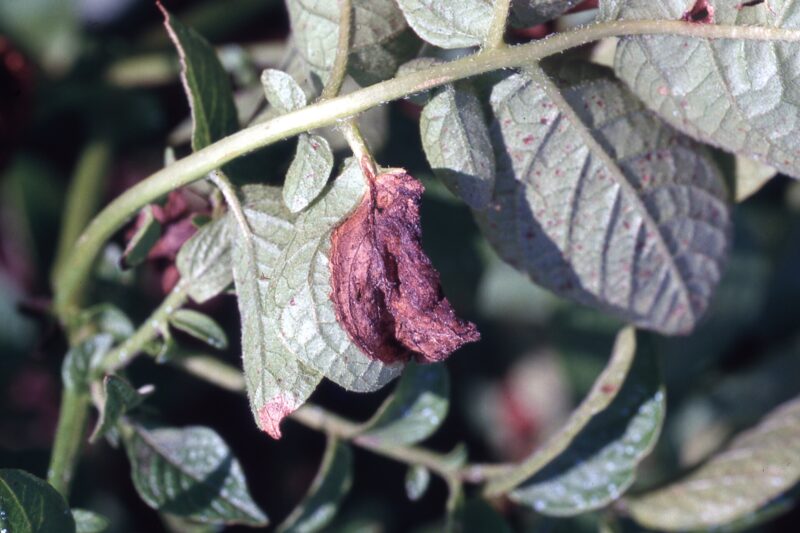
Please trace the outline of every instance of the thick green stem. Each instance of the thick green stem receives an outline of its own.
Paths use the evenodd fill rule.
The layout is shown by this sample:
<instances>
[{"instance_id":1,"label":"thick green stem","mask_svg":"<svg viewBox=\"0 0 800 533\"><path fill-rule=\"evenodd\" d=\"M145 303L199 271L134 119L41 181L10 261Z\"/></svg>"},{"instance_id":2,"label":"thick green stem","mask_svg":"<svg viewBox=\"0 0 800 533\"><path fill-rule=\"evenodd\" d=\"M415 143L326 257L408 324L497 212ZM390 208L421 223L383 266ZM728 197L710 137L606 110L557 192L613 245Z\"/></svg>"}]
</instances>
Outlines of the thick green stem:
<instances>
[{"instance_id":1,"label":"thick green stem","mask_svg":"<svg viewBox=\"0 0 800 533\"><path fill-rule=\"evenodd\" d=\"M370 86L352 93L322 101L237 132L160 170L121 195L100 213L81 236L58 276L55 304L59 317L63 320L75 306L79 287L85 283L94 261L106 240L142 207L171 191L194 181L236 158L276 142L309 130L330 125L382 104L458 80L495 70L525 66L551 55L606 37L626 35L677 35L700 38L782 41L800 41L800 30L779 29L762 27L697 24L679 21L619 21L595 24L518 46L497 48Z\"/></svg>"},{"instance_id":2,"label":"thick green stem","mask_svg":"<svg viewBox=\"0 0 800 533\"><path fill-rule=\"evenodd\" d=\"M63 495L65 499L69 498L70 487L76 465L84 442L91 400L88 391L71 389L65 387L63 391L56 434L47 477L50 484Z\"/></svg>"}]
</instances>

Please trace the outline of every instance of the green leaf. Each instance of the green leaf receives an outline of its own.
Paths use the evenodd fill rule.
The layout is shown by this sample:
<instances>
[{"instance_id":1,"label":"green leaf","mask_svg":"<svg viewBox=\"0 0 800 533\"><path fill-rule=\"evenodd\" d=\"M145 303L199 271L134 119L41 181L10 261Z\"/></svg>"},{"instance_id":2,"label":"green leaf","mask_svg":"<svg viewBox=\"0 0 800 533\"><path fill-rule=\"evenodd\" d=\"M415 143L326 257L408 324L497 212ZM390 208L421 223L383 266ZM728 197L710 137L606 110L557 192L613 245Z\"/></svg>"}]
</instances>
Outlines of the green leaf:
<instances>
[{"instance_id":1,"label":"green leaf","mask_svg":"<svg viewBox=\"0 0 800 533\"><path fill-rule=\"evenodd\" d=\"M400 64L414 55L418 46L410 37L403 15L393 0L352 0L353 18L352 31L348 69L354 74L369 78L374 82L392 76ZM336 56L339 27L339 3L326 0L286 0L294 41L308 70L321 78L322 83L326 82Z\"/></svg>"},{"instance_id":2,"label":"green leaf","mask_svg":"<svg viewBox=\"0 0 800 533\"><path fill-rule=\"evenodd\" d=\"M647 105L675 127L700 140L771 166L795 178L800 178L800 138L796 133L800 112L800 93L794 61L800 51L800 43L775 40L757 41L667 36L624 37L618 45L615 66L616 72ZM767 39L771 29L800 30L800 0L770 0L766 2L745 3L732 0L709 0L707 12L712 14L711 24L764 27ZM660 2L634 2L619 0L607 0L602 6L598 17L604 20L632 19L679 20L692 10L695 0L671 0Z\"/></svg>"},{"instance_id":3,"label":"green leaf","mask_svg":"<svg viewBox=\"0 0 800 533\"><path fill-rule=\"evenodd\" d=\"M421 499L427 490L430 483L431 475L430 470L423 466L419 465L413 465L408 468L405 479L405 487L408 498L412 501L417 501Z\"/></svg>"},{"instance_id":4,"label":"green leaf","mask_svg":"<svg viewBox=\"0 0 800 533\"><path fill-rule=\"evenodd\" d=\"M493 0L397 0L410 26L421 38L430 43L440 47L450 49L481 45L487 35L492 18L493 6Z\"/></svg>"},{"instance_id":5,"label":"green leaf","mask_svg":"<svg viewBox=\"0 0 800 533\"><path fill-rule=\"evenodd\" d=\"M90 511L76 508L71 511L76 524L76 533L101 533L109 527L109 523L108 519L101 515Z\"/></svg>"},{"instance_id":6,"label":"green leaf","mask_svg":"<svg viewBox=\"0 0 800 533\"><path fill-rule=\"evenodd\" d=\"M586 65L562 70L558 86L540 70L532 70L530 75L514 74L494 87L491 100L495 115L492 131L498 168L493 206L478 215L483 232L504 260L530 276L534 281L563 296L603 310L630 323L667 334L689 333L704 313L721 276L730 244L730 217L723 180L703 148L663 124L655 115L648 111L619 83L607 77L605 68Z\"/></svg>"},{"instance_id":7,"label":"green leaf","mask_svg":"<svg viewBox=\"0 0 800 533\"><path fill-rule=\"evenodd\" d=\"M114 429L122 416L142 403L144 396L138 391L125 379L115 375L106 375L103 381L104 401L100 410L100 416L89 441L93 443Z\"/></svg>"},{"instance_id":8,"label":"green leaf","mask_svg":"<svg viewBox=\"0 0 800 533\"><path fill-rule=\"evenodd\" d=\"M449 380L444 364L425 364L408 363L393 393L384 403L370 420L364 424L358 439L390 445L409 445L424 440L436 431L446 416L449 405Z\"/></svg>"},{"instance_id":9,"label":"green leaf","mask_svg":"<svg viewBox=\"0 0 800 533\"><path fill-rule=\"evenodd\" d=\"M460 503L450 520L448 532L457 533L483 533L487 532L498 533L511 533L511 529L500 514L484 500L480 499L473 499L465 502Z\"/></svg>"},{"instance_id":10,"label":"green leaf","mask_svg":"<svg viewBox=\"0 0 800 533\"><path fill-rule=\"evenodd\" d=\"M183 279L187 281L188 293L193 300L199 303L205 302L224 291L233 281L231 262L231 245L233 225L232 217L224 216L201 227L181 248L176 259L176 265Z\"/></svg>"},{"instance_id":11,"label":"green leaf","mask_svg":"<svg viewBox=\"0 0 800 533\"><path fill-rule=\"evenodd\" d=\"M154 509L205 523L265 526L268 522L267 518L251 498L247 489L245 478L239 463L221 437L209 428L193 426L180 429L132 424L123 428L123 440L131 465L131 473L134 484L141 498Z\"/></svg>"},{"instance_id":12,"label":"green leaf","mask_svg":"<svg viewBox=\"0 0 800 533\"><path fill-rule=\"evenodd\" d=\"M24 471L15 469L0 469L0 531L7 531L11 533L73 533L76 529L75 522L65 500L54 488L44 481Z\"/></svg>"},{"instance_id":13,"label":"green leaf","mask_svg":"<svg viewBox=\"0 0 800 533\"><path fill-rule=\"evenodd\" d=\"M495 175L495 160L488 130L478 98L473 91L462 86L451 85L432 98L423 109L420 119L420 128L423 147L429 162L435 173L455 195L461 198L473 209L483 209L490 201L494 187Z\"/></svg>"},{"instance_id":14,"label":"green leaf","mask_svg":"<svg viewBox=\"0 0 800 533\"><path fill-rule=\"evenodd\" d=\"M113 346L114 340L112 335L105 333L101 333L86 340L69 350L62 364L62 380L65 387L72 390L88 390L88 385L91 374L99 365L103 357Z\"/></svg>"},{"instance_id":15,"label":"green leaf","mask_svg":"<svg viewBox=\"0 0 800 533\"><path fill-rule=\"evenodd\" d=\"M134 333L135 329L132 322L124 312L114 305L106 303L101 303L88 308L81 312L78 321L82 325L90 325L95 328L98 332L111 334L115 341L120 342L128 338Z\"/></svg>"},{"instance_id":16,"label":"green leaf","mask_svg":"<svg viewBox=\"0 0 800 533\"><path fill-rule=\"evenodd\" d=\"M786 403L772 411L758 426L741 434L722 452L680 481L628 501L629 509L635 520L649 528L670 531L679 531L714 528L731 523L759 510L800 482L800 464L796 461L800 451L800 397Z\"/></svg>"},{"instance_id":17,"label":"green leaf","mask_svg":"<svg viewBox=\"0 0 800 533\"><path fill-rule=\"evenodd\" d=\"M169 315L169 323L175 328L217 349L225 349L228 345L228 340L224 330L210 317L202 313L193 310L183 309L178 309Z\"/></svg>"},{"instance_id":18,"label":"green leaf","mask_svg":"<svg viewBox=\"0 0 800 533\"><path fill-rule=\"evenodd\" d=\"M741 202L755 194L769 181L777 175L777 170L774 168L741 156L737 156L736 159L735 176L735 198L737 202Z\"/></svg>"},{"instance_id":19,"label":"green leaf","mask_svg":"<svg viewBox=\"0 0 800 533\"><path fill-rule=\"evenodd\" d=\"M637 466L655 445L663 422L665 407L664 391L661 385L657 361L649 352L636 354L635 331L627 327L618 335L609 364L598 378L590 392L562 429L538 451L511 471L492 481L488 490L493 494L509 491L512 501L530 506L539 513L556 516L572 516L603 507L618 498L634 481Z\"/></svg>"},{"instance_id":20,"label":"green leaf","mask_svg":"<svg viewBox=\"0 0 800 533\"><path fill-rule=\"evenodd\" d=\"M155 217L153 213L152 206L148 205L142 209L140 216L137 220L139 227L128 243L123 253L121 263L125 269L137 266L145 261L150 251L161 236L161 225Z\"/></svg>"},{"instance_id":21,"label":"green leaf","mask_svg":"<svg viewBox=\"0 0 800 533\"><path fill-rule=\"evenodd\" d=\"M534 26L554 19L579 3L582 0L512 0L511 13L510 11L509 21L513 26L520 27Z\"/></svg>"},{"instance_id":22,"label":"green leaf","mask_svg":"<svg viewBox=\"0 0 800 533\"><path fill-rule=\"evenodd\" d=\"M164 7L158 4L164 15L166 29L178 52L181 63L181 77L190 105L193 126L192 137L192 147L195 151L205 147L220 139L237 131L239 127L237 113L228 76L212 46L200 35L174 18Z\"/></svg>"},{"instance_id":23,"label":"green leaf","mask_svg":"<svg viewBox=\"0 0 800 533\"><path fill-rule=\"evenodd\" d=\"M284 113L297 110L307 105L306 95L302 89L291 75L279 70L273 69L267 69L262 72L261 80L268 103L281 113Z\"/></svg>"},{"instance_id":24,"label":"green leaf","mask_svg":"<svg viewBox=\"0 0 800 533\"><path fill-rule=\"evenodd\" d=\"M283 198L290 211L297 213L303 210L314 201L324 188L332 171L334 162L332 152L327 140L320 136L316 135L301 134L298 139L297 149L293 160L288 170L283 190Z\"/></svg>"},{"instance_id":25,"label":"green leaf","mask_svg":"<svg viewBox=\"0 0 800 533\"><path fill-rule=\"evenodd\" d=\"M352 452L347 444L329 436L322 464L305 498L277 529L280 533L310 533L323 530L335 516L341 501L348 493L352 484Z\"/></svg>"}]
</instances>

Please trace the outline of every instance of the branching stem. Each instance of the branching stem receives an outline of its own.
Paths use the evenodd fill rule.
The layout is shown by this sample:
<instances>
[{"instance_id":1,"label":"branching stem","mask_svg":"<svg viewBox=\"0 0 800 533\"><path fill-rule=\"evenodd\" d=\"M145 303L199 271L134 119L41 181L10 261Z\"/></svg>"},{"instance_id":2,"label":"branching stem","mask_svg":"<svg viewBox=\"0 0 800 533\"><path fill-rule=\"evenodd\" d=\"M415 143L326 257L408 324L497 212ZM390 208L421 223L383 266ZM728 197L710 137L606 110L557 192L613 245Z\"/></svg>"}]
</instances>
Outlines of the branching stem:
<instances>
[{"instance_id":1,"label":"branching stem","mask_svg":"<svg viewBox=\"0 0 800 533\"><path fill-rule=\"evenodd\" d=\"M485 43L485 48L490 49L497 49L505 46L504 38L510 9L511 0L495 0L492 19Z\"/></svg>"},{"instance_id":2,"label":"branching stem","mask_svg":"<svg viewBox=\"0 0 800 533\"><path fill-rule=\"evenodd\" d=\"M338 95L345 77L347 69L348 58L352 34L351 30L353 18L351 0L338 0L340 13L336 56L327 82L320 96L320 100L328 99Z\"/></svg>"}]
</instances>

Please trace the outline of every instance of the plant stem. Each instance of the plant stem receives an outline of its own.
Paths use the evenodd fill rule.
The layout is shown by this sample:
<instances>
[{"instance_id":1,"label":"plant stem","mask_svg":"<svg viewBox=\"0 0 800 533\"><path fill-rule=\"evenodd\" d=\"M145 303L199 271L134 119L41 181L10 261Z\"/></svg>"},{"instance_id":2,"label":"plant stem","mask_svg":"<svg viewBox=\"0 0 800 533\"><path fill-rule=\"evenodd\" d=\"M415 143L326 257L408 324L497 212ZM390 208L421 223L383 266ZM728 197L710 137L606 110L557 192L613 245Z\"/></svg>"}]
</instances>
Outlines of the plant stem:
<instances>
[{"instance_id":1,"label":"plant stem","mask_svg":"<svg viewBox=\"0 0 800 533\"><path fill-rule=\"evenodd\" d=\"M351 118L344 121L340 124L339 128L346 140L354 156L364 170L371 176L377 175L377 165L366 140L363 136L357 123L356 118Z\"/></svg>"},{"instance_id":2,"label":"plant stem","mask_svg":"<svg viewBox=\"0 0 800 533\"><path fill-rule=\"evenodd\" d=\"M504 47L505 43L504 39L506 27L510 9L511 0L495 0L493 11L493 15L490 27L485 42L485 48L490 49L496 49Z\"/></svg>"},{"instance_id":3,"label":"plant stem","mask_svg":"<svg viewBox=\"0 0 800 533\"><path fill-rule=\"evenodd\" d=\"M63 388L57 428L47 476L48 482L68 500L71 482L84 440L88 419L89 409L91 401L88 391Z\"/></svg>"},{"instance_id":4,"label":"plant stem","mask_svg":"<svg viewBox=\"0 0 800 533\"><path fill-rule=\"evenodd\" d=\"M320 100L328 99L338 95L346 74L351 38L351 31L353 15L352 10L351 0L338 0L340 13L336 56L327 82L320 96Z\"/></svg>"},{"instance_id":5,"label":"plant stem","mask_svg":"<svg viewBox=\"0 0 800 533\"><path fill-rule=\"evenodd\" d=\"M777 41L800 41L800 30L708 24L696 24L682 21L648 20L634 20L599 23L554 35L547 38L517 46L493 49L376 84L351 93L319 102L239 131L162 169L120 195L95 218L77 242L57 278L55 304L56 311L63 321L75 305L79 288L85 283L94 261L106 240L142 207L169 192L194 181L238 157L308 130L330 125L382 104L458 80L496 70L529 65L543 58L602 38L623 35L676 35L699 38Z\"/></svg>"}]
</instances>

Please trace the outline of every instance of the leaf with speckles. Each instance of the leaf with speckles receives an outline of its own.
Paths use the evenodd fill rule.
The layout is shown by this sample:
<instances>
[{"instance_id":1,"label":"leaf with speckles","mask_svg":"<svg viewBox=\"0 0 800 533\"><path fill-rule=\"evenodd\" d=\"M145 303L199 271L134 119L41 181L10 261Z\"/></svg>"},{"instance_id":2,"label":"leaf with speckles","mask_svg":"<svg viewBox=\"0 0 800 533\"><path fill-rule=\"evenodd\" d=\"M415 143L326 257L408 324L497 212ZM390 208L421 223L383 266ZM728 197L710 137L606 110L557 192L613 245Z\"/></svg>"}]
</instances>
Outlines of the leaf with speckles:
<instances>
[{"instance_id":1,"label":"leaf with speckles","mask_svg":"<svg viewBox=\"0 0 800 533\"><path fill-rule=\"evenodd\" d=\"M179 429L134 423L125 425L122 429L123 442L131 465L131 475L135 487L140 496L149 506L160 511L205 523L220 524L239 524L262 527L268 525L268 519L250 496L241 466L221 437L209 428L194 426Z\"/></svg>"},{"instance_id":2,"label":"leaf with speckles","mask_svg":"<svg viewBox=\"0 0 800 533\"><path fill-rule=\"evenodd\" d=\"M638 36L622 38L618 46L615 63L616 72L646 104L675 127L698 139L771 166L795 178L800 178L800 137L796 134L800 121L800 72L796 59L800 53L800 43L775 40L755 41L666 36ZM773 28L800 30L800 0L772 0L745 5L741 0L707 0L703 23L761 27L768 31ZM602 20L664 19L671 20L686 19L696 0L669 0L658 2L647 0L608 0L602 4L599 16Z\"/></svg>"},{"instance_id":3,"label":"leaf with speckles","mask_svg":"<svg viewBox=\"0 0 800 533\"><path fill-rule=\"evenodd\" d=\"M0 469L0 530L16 533L74 533L76 529L75 521L62 495L48 483L24 471L16 469Z\"/></svg>"},{"instance_id":4,"label":"leaf with speckles","mask_svg":"<svg viewBox=\"0 0 800 533\"><path fill-rule=\"evenodd\" d=\"M210 317L197 311L186 309L179 309L168 315L168 320L171 326L217 349L225 349L228 345L228 340L225 331Z\"/></svg>"},{"instance_id":5,"label":"leaf with speckles","mask_svg":"<svg viewBox=\"0 0 800 533\"><path fill-rule=\"evenodd\" d=\"M312 533L323 530L335 516L340 503L350 490L352 483L352 453L348 444L329 436L326 448L320 468L305 498L277 529L278 533Z\"/></svg>"},{"instance_id":6,"label":"leaf with speckles","mask_svg":"<svg viewBox=\"0 0 800 533\"><path fill-rule=\"evenodd\" d=\"M296 153L287 173L283 189L283 197L286 204L293 213L297 213L301 211L314 201L324 188L332 171L334 162L333 153L326 139L317 135L303 134L299 136Z\"/></svg>"},{"instance_id":7,"label":"leaf with speckles","mask_svg":"<svg viewBox=\"0 0 800 533\"><path fill-rule=\"evenodd\" d=\"M698 145L664 124L601 67L572 65L562 70L554 82L540 70L513 75L495 86L490 100L495 114L492 133L498 168L493 204L477 216L482 230L502 258L537 282L563 296L603 310L637 326L669 334L688 334L703 314L724 270L730 242L730 216L724 183L710 156Z\"/></svg>"},{"instance_id":8,"label":"leaf with speckles","mask_svg":"<svg viewBox=\"0 0 800 533\"><path fill-rule=\"evenodd\" d=\"M420 119L420 128L423 147L429 162L435 173L453 193L461 198L473 209L482 209L489 203L494 186L495 174L495 159L481 105L475 93L468 87L450 85L431 99L423 109Z\"/></svg>"},{"instance_id":9,"label":"leaf with speckles","mask_svg":"<svg viewBox=\"0 0 800 533\"><path fill-rule=\"evenodd\" d=\"M637 466L652 449L657 440L664 418L665 400L657 361L652 353L636 349L635 331L630 327L619 332L609 364L598 378L588 395L559 432L539 450L511 471L491 482L488 490L494 494L509 491L509 497L514 501L531 507L541 514L557 516L571 516L600 508L617 499L634 481Z\"/></svg>"},{"instance_id":10,"label":"leaf with speckles","mask_svg":"<svg viewBox=\"0 0 800 533\"><path fill-rule=\"evenodd\" d=\"M422 441L434 433L446 417L449 406L449 377L443 364L421 364L409 363L397 385L395 391L384 403L370 420L364 424L359 438L390 445L410 445Z\"/></svg>"},{"instance_id":11,"label":"leaf with speckles","mask_svg":"<svg viewBox=\"0 0 800 533\"><path fill-rule=\"evenodd\" d=\"M759 510L800 483L800 463L796 460L800 453L800 397L781 405L767 415L759 425L735 438L727 448L682 480L628 501L628 507L635 520L646 527L667 531L682 531L715 528L737 521Z\"/></svg>"}]
</instances>

